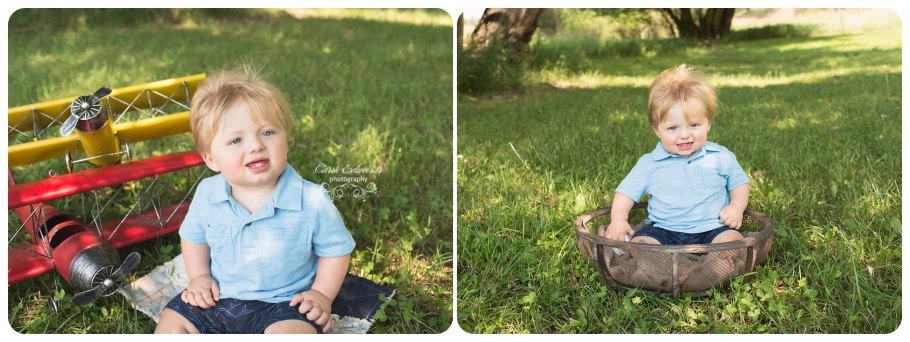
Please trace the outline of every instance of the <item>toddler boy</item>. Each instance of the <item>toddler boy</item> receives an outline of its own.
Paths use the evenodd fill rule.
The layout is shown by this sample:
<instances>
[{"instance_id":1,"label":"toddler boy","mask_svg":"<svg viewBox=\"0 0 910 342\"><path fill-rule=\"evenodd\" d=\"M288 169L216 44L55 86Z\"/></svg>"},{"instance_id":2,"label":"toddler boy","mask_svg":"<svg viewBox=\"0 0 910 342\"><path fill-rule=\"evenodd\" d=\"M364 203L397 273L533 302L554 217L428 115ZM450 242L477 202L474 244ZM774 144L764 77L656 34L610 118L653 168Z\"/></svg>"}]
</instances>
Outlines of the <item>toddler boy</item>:
<instances>
[{"instance_id":1,"label":"toddler boy","mask_svg":"<svg viewBox=\"0 0 910 342\"><path fill-rule=\"evenodd\" d=\"M652 84L649 91L648 116L651 127L660 140L652 152L641 157L616 190L612 205L611 222L604 233L606 238L623 241L627 235L631 237L631 242L674 245L719 243L744 239L739 233L750 190L748 177L738 163L734 154L724 147L706 140L717 110L716 92L699 74L683 64L677 68L664 71ZM651 194L648 204L648 217L643 228L635 232L627 222L630 209L644 194ZM731 260L713 266L725 268L717 273L731 274L734 266Z\"/></svg>"},{"instance_id":2,"label":"toddler boy","mask_svg":"<svg viewBox=\"0 0 910 342\"><path fill-rule=\"evenodd\" d=\"M343 223L339 213L322 187L301 178L287 161L288 139L293 120L290 105L280 91L260 77L247 65L242 72L221 72L201 82L192 101L190 119L194 142L209 169L219 173L200 182L180 230L182 250L190 283L184 291L167 304L160 317L155 333L324 333L331 328L331 305L343 281L355 243Z\"/></svg>"}]
</instances>

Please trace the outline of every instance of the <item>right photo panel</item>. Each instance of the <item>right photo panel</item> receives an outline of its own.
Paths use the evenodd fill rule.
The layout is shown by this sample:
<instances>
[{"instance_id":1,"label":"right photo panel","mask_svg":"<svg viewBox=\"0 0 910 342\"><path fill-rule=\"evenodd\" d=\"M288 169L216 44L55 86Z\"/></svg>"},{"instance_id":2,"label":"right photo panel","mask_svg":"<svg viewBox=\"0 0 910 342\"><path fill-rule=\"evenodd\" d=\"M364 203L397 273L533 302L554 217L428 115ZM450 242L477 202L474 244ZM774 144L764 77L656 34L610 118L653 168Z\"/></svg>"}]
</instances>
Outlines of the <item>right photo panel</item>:
<instances>
[{"instance_id":1,"label":"right photo panel","mask_svg":"<svg viewBox=\"0 0 910 342\"><path fill-rule=\"evenodd\" d=\"M647 8L617 9L549 8L475 8L462 12L457 21L456 189L457 193L457 322L461 329L471 334L662 333L887 334L895 331L902 321L902 34L901 17L891 9Z\"/></svg>"}]
</instances>

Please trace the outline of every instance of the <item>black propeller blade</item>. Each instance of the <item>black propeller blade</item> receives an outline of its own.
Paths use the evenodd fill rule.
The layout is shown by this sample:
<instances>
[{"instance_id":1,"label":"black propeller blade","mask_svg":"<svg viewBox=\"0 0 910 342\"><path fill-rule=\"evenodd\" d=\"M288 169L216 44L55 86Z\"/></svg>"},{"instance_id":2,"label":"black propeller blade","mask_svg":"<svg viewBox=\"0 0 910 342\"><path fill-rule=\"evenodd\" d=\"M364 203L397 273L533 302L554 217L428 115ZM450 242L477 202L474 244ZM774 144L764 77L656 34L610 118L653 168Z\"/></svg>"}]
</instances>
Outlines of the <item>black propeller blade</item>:
<instances>
[{"instance_id":1,"label":"black propeller blade","mask_svg":"<svg viewBox=\"0 0 910 342\"><path fill-rule=\"evenodd\" d=\"M89 290L76 294L73 298L72 302L79 306L85 305L104 295L107 290L113 288L119 288L123 281L126 275L133 271L139 263L141 258L138 252L131 252L117 270L116 270L100 284Z\"/></svg>"},{"instance_id":2,"label":"black propeller blade","mask_svg":"<svg viewBox=\"0 0 910 342\"><path fill-rule=\"evenodd\" d=\"M99 99L110 94L112 91L113 90L107 87L102 87L93 94L94 97Z\"/></svg>"},{"instance_id":3,"label":"black propeller blade","mask_svg":"<svg viewBox=\"0 0 910 342\"><path fill-rule=\"evenodd\" d=\"M111 274L111 278L118 283L122 283L126 275L133 271L139 263L141 258L138 252L131 252L123 262L120 267Z\"/></svg>"},{"instance_id":4,"label":"black propeller blade","mask_svg":"<svg viewBox=\"0 0 910 342\"><path fill-rule=\"evenodd\" d=\"M101 297L107 288L104 284L100 284L94 288L77 294L74 296L72 302L79 306L83 306L88 304L100 297Z\"/></svg>"}]
</instances>

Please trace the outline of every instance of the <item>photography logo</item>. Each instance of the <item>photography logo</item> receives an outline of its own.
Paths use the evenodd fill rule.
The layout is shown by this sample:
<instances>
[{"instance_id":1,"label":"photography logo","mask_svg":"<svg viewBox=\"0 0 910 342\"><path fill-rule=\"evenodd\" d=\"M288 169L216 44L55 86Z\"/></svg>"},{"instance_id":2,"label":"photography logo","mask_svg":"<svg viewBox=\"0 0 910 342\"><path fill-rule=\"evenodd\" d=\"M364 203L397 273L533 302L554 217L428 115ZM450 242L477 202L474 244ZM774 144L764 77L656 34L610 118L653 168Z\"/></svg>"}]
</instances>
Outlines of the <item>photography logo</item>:
<instances>
[{"instance_id":1,"label":"photography logo","mask_svg":"<svg viewBox=\"0 0 910 342\"><path fill-rule=\"evenodd\" d=\"M374 182L370 182L365 175L372 174L378 174L382 172L384 168L384 164L374 167L365 167L361 164L354 166L348 164L342 167L338 166L331 167L321 163L315 169L315 173L332 174L328 181L321 184L328 192L331 199L334 200L339 198L350 197L365 201L369 195L377 193L378 189Z\"/></svg>"}]
</instances>

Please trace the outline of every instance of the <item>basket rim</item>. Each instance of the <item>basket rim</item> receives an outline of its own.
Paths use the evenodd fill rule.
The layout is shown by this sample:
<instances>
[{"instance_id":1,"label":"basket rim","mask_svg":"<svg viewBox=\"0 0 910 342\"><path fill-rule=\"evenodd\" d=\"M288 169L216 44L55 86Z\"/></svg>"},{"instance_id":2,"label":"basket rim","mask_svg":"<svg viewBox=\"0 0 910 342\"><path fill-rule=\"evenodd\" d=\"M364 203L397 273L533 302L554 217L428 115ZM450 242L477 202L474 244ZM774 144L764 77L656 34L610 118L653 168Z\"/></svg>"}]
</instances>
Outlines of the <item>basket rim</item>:
<instances>
[{"instance_id":1,"label":"basket rim","mask_svg":"<svg viewBox=\"0 0 910 342\"><path fill-rule=\"evenodd\" d=\"M645 249L656 252L675 253L692 253L713 252L743 248L753 246L772 237L775 229L774 221L765 214L746 207L744 215L755 218L765 226L755 237L747 237L743 240L711 244L665 245L645 244L613 240L591 233L586 224L594 218L609 214L612 206L602 208L587 212L577 217L574 224L577 240L584 239L595 244L624 249L641 250ZM647 201L642 201L633 205L632 209L647 208Z\"/></svg>"}]
</instances>

